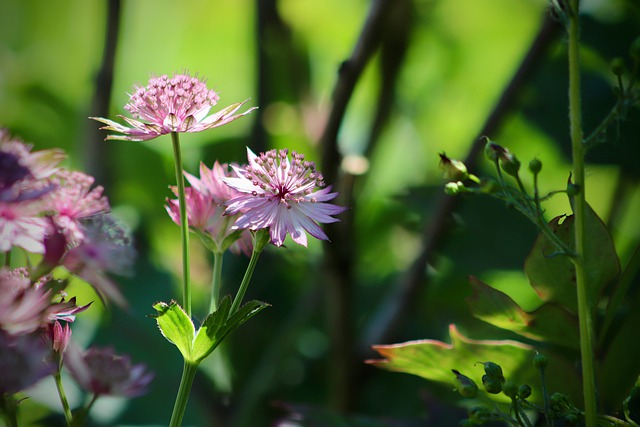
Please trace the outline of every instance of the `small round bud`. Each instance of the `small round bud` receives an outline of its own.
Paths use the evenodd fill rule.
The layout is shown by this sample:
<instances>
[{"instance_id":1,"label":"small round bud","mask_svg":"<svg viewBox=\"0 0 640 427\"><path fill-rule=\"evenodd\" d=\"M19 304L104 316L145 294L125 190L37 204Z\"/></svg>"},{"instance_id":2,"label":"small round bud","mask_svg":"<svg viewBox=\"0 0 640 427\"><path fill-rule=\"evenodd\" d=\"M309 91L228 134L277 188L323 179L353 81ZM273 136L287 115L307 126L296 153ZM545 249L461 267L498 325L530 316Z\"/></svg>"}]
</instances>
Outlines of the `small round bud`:
<instances>
[{"instance_id":1,"label":"small round bud","mask_svg":"<svg viewBox=\"0 0 640 427\"><path fill-rule=\"evenodd\" d=\"M504 156L502 156L500 160L500 164L504 172L509 175L516 177L521 165L520 161L516 158L517 157L508 151Z\"/></svg>"},{"instance_id":2,"label":"small round bud","mask_svg":"<svg viewBox=\"0 0 640 427\"><path fill-rule=\"evenodd\" d=\"M496 379L487 375L483 375L482 380L483 386L486 391L491 394L498 394L502 391L504 380Z\"/></svg>"},{"instance_id":3,"label":"small round bud","mask_svg":"<svg viewBox=\"0 0 640 427\"><path fill-rule=\"evenodd\" d=\"M447 157L444 152L439 154L441 161L440 159L439 167L442 169L444 178L450 180L458 181L462 181L468 178L469 176L467 169L463 162Z\"/></svg>"},{"instance_id":4,"label":"small round bud","mask_svg":"<svg viewBox=\"0 0 640 427\"><path fill-rule=\"evenodd\" d=\"M492 141L487 138L487 142L485 146L484 151L485 155L490 161L495 162L502 156L502 154L506 152L506 149L496 143Z\"/></svg>"},{"instance_id":5,"label":"small round bud","mask_svg":"<svg viewBox=\"0 0 640 427\"><path fill-rule=\"evenodd\" d=\"M536 352L536 353L533 359L533 364L536 369L544 369L548 366L548 361L547 357L540 353Z\"/></svg>"},{"instance_id":6,"label":"small round bud","mask_svg":"<svg viewBox=\"0 0 640 427\"><path fill-rule=\"evenodd\" d=\"M493 377L499 379L503 379L504 381L504 377L502 369L499 365L493 362L483 362L484 368L485 373L490 377Z\"/></svg>"},{"instance_id":7,"label":"small round bud","mask_svg":"<svg viewBox=\"0 0 640 427\"><path fill-rule=\"evenodd\" d=\"M541 171L542 167L542 162L534 157L529 163L529 169L534 175L539 173Z\"/></svg>"},{"instance_id":8,"label":"small round bud","mask_svg":"<svg viewBox=\"0 0 640 427\"><path fill-rule=\"evenodd\" d=\"M516 384L510 381L506 381L503 386L503 393L507 396L513 399L514 398L516 397L518 390L518 388Z\"/></svg>"},{"instance_id":9,"label":"small round bud","mask_svg":"<svg viewBox=\"0 0 640 427\"><path fill-rule=\"evenodd\" d=\"M566 191L568 196L570 197L574 197L580 193L580 186L576 184L570 183L568 183Z\"/></svg>"},{"instance_id":10,"label":"small round bud","mask_svg":"<svg viewBox=\"0 0 640 427\"><path fill-rule=\"evenodd\" d=\"M449 182L444 186L444 190L445 194L452 196L456 195L460 193L460 189L458 183L456 182Z\"/></svg>"},{"instance_id":11,"label":"small round bud","mask_svg":"<svg viewBox=\"0 0 640 427\"><path fill-rule=\"evenodd\" d=\"M472 398L477 396L478 390L477 386L473 380L466 376L461 374L459 371L452 369L452 371L456 376L456 387L458 392L464 397Z\"/></svg>"},{"instance_id":12,"label":"small round bud","mask_svg":"<svg viewBox=\"0 0 640 427\"><path fill-rule=\"evenodd\" d=\"M622 58L618 57L612 60L611 65L611 70L613 74L617 76L621 76L624 72L625 66L624 61Z\"/></svg>"},{"instance_id":13,"label":"small round bud","mask_svg":"<svg viewBox=\"0 0 640 427\"><path fill-rule=\"evenodd\" d=\"M522 399L526 399L531 396L532 391L531 387L529 385L525 384L519 387L518 392L518 396Z\"/></svg>"}]
</instances>

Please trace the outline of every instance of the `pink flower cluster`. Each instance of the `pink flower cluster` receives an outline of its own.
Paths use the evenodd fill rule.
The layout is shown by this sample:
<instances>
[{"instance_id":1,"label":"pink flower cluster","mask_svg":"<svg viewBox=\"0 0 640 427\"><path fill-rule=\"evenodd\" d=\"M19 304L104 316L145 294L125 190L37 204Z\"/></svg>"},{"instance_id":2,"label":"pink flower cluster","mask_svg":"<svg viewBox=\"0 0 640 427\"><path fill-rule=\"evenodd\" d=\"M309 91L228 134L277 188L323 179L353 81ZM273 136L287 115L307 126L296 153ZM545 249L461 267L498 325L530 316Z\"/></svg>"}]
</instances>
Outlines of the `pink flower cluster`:
<instances>
[{"instance_id":1,"label":"pink flower cluster","mask_svg":"<svg viewBox=\"0 0 640 427\"><path fill-rule=\"evenodd\" d=\"M122 135L109 135L106 139L113 140L144 141L154 139L162 135L174 132L198 132L224 125L250 113L254 108L239 114L235 114L246 101L233 104L211 115L207 116L210 110L217 102L219 97L215 91L208 89L204 81L186 74L178 74L170 78L166 75L151 78L146 87L137 86L125 108L134 118L120 116L130 127L105 118L93 117L91 118L106 125L102 129L116 132Z\"/></svg>"},{"instance_id":2,"label":"pink flower cluster","mask_svg":"<svg viewBox=\"0 0 640 427\"><path fill-rule=\"evenodd\" d=\"M14 393L25 389L46 375L60 369L62 358L71 338L70 323L74 322L77 314L87 309L91 304L77 305L75 297L68 299L64 290L68 282L54 277L54 269L61 268L91 284L101 297L125 307L126 302L115 283L107 276L108 272L119 272L131 262L132 252L130 242L124 231L109 214L110 206L101 186L95 186L93 177L80 172L67 170L59 166L65 155L61 150L32 151L32 146L12 137L5 129L0 129L0 253L4 255L4 267L0 268L0 367L0 393ZM34 267L12 267L11 254L26 251L31 259L40 260Z\"/></svg>"},{"instance_id":3,"label":"pink flower cluster","mask_svg":"<svg viewBox=\"0 0 640 427\"><path fill-rule=\"evenodd\" d=\"M247 148L249 165L230 165L215 163L212 169L208 169L204 164L200 165L200 179L188 173L184 173L191 186L186 189L186 203L188 222L192 230L201 235L207 247L214 251L222 251L232 243L231 250L249 255L252 247L249 231L269 229L272 244L282 246L288 233L297 244L307 246L307 233L318 239L327 240L327 236L318 224L339 221L331 216L343 212L346 208L326 203L336 197L337 193L331 193L331 187L324 187L322 175L316 171L314 162L305 161L303 155L293 152L290 159L288 150L271 150L258 156ZM167 211L176 224L180 224L178 199L167 199Z\"/></svg>"}]
</instances>

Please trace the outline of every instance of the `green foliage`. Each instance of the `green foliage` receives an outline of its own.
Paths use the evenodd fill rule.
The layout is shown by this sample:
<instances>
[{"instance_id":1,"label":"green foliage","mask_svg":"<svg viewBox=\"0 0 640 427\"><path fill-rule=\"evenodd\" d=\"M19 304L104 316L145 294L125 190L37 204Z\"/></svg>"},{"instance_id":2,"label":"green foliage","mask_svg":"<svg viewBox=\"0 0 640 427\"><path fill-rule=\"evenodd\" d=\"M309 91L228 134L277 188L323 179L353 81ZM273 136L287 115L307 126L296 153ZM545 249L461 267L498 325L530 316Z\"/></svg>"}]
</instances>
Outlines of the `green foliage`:
<instances>
[{"instance_id":1,"label":"green foliage","mask_svg":"<svg viewBox=\"0 0 640 427\"><path fill-rule=\"evenodd\" d=\"M151 316L156 319L159 328L165 338L174 344L178 348L186 362L200 364L222 342L224 338L268 305L258 301L251 301L243 305L238 311L230 314L231 300L230 296L225 296L221 301L216 311L208 315L196 332L193 322L180 306L174 300L169 304L158 302L154 306L158 314Z\"/></svg>"}]
</instances>

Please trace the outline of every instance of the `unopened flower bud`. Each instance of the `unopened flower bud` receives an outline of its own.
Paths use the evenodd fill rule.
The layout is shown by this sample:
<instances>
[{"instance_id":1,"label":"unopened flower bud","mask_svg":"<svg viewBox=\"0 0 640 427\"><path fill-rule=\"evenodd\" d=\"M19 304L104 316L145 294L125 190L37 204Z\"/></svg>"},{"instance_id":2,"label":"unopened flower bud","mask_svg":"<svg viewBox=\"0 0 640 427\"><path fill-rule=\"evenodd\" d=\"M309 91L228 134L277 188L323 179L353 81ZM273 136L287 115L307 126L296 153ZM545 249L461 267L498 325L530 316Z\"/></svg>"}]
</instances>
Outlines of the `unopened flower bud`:
<instances>
[{"instance_id":1,"label":"unopened flower bud","mask_svg":"<svg viewBox=\"0 0 640 427\"><path fill-rule=\"evenodd\" d=\"M618 57L612 60L611 65L611 70L613 74L617 76L621 76L623 73L625 68L624 61L622 58Z\"/></svg>"},{"instance_id":2,"label":"unopened flower bud","mask_svg":"<svg viewBox=\"0 0 640 427\"><path fill-rule=\"evenodd\" d=\"M484 149L485 156L492 162L496 162L506 150L506 149L492 141L487 139L487 143Z\"/></svg>"},{"instance_id":3,"label":"unopened flower bud","mask_svg":"<svg viewBox=\"0 0 640 427\"><path fill-rule=\"evenodd\" d=\"M472 398L477 396L478 388L474 381L468 377L462 374L458 371L452 368L452 372L456 375L456 387L458 392L464 397Z\"/></svg>"},{"instance_id":4,"label":"unopened flower bud","mask_svg":"<svg viewBox=\"0 0 640 427\"><path fill-rule=\"evenodd\" d=\"M547 357L540 353L536 352L536 353L533 359L533 364L536 369L545 369L548 363L548 361Z\"/></svg>"},{"instance_id":5,"label":"unopened flower bud","mask_svg":"<svg viewBox=\"0 0 640 427\"><path fill-rule=\"evenodd\" d=\"M457 181L463 181L469 177L467 169L463 162L459 161L460 160L450 159L444 152L440 154L440 161L439 166L443 171L443 176L445 179Z\"/></svg>"},{"instance_id":6,"label":"unopened flower bud","mask_svg":"<svg viewBox=\"0 0 640 427\"><path fill-rule=\"evenodd\" d=\"M514 383L511 381L506 381L503 386L503 393L507 396L513 399L514 398L516 397L518 390L518 386Z\"/></svg>"},{"instance_id":7,"label":"unopened flower bud","mask_svg":"<svg viewBox=\"0 0 640 427\"><path fill-rule=\"evenodd\" d=\"M445 185L444 190L445 194L452 196L460 193L460 189L459 184L458 182L450 182Z\"/></svg>"},{"instance_id":8,"label":"unopened flower bud","mask_svg":"<svg viewBox=\"0 0 640 427\"><path fill-rule=\"evenodd\" d=\"M483 387L488 393L493 394L498 394L502 391L504 379L500 380L485 374L482 378Z\"/></svg>"},{"instance_id":9,"label":"unopened flower bud","mask_svg":"<svg viewBox=\"0 0 640 427\"><path fill-rule=\"evenodd\" d=\"M499 379L504 379L504 377L502 369L499 365L493 362L482 362L483 364L485 373L490 377L493 377Z\"/></svg>"},{"instance_id":10,"label":"unopened flower bud","mask_svg":"<svg viewBox=\"0 0 640 427\"><path fill-rule=\"evenodd\" d=\"M504 172L509 175L516 177L519 171L521 164L517 157L511 153L507 151L505 155L500 158L500 164Z\"/></svg>"},{"instance_id":11,"label":"unopened flower bud","mask_svg":"<svg viewBox=\"0 0 640 427\"><path fill-rule=\"evenodd\" d=\"M541 171L542 167L542 162L536 158L533 158L529 163L529 169L534 175L539 173Z\"/></svg>"},{"instance_id":12,"label":"unopened flower bud","mask_svg":"<svg viewBox=\"0 0 640 427\"><path fill-rule=\"evenodd\" d=\"M525 384L519 387L518 392L518 396L522 399L526 399L531 396L532 391L531 387L529 385Z\"/></svg>"}]
</instances>

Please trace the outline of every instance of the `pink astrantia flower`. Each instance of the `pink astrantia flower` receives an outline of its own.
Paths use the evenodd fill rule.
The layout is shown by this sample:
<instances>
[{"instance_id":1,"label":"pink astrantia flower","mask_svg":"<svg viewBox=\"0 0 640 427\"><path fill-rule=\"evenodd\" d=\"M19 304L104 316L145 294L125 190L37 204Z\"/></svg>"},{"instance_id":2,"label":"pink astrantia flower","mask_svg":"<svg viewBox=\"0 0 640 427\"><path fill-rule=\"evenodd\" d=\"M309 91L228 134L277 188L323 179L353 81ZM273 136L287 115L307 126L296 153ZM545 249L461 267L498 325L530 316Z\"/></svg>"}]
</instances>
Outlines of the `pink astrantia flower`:
<instances>
[{"instance_id":1,"label":"pink astrantia flower","mask_svg":"<svg viewBox=\"0 0 640 427\"><path fill-rule=\"evenodd\" d=\"M207 245L217 252L223 252L226 248L225 240L236 231L232 227L237 217L223 215L225 208L223 204L229 200L241 195L241 193L225 184L222 179L231 175L228 164L220 164L216 161L210 170L204 163L200 163L200 178L185 172L185 176L192 187L185 188L187 216L189 225L201 236ZM235 240L228 249L237 254L241 252L248 256L252 253L252 246L250 232L244 231L230 240ZM180 224L179 204L177 199L167 199L166 210L176 224ZM177 196L177 189L173 186L172 190Z\"/></svg>"},{"instance_id":2,"label":"pink astrantia flower","mask_svg":"<svg viewBox=\"0 0 640 427\"><path fill-rule=\"evenodd\" d=\"M3 267L0 271L0 328L10 334L22 334L32 332L46 324L47 320L47 310L51 304L51 292L43 287L32 285L26 268L19 268L10 270Z\"/></svg>"},{"instance_id":3,"label":"pink astrantia flower","mask_svg":"<svg viewBox=\"0 0 640 427\"><path fill-rule=\"evenodd\" d=\"M132 246L130 237L124 228L108 215L100 215L85 223L85 236L82 242L68 251L63 258L63 266L69 271L92 285L102 299L110 299L123 308L127 306L126 301L115 282L108 277L107 273L127 274L132 265L135 258L135 251Z\"/></svg>"},{"instance_id":4,"label":"pink astrantia flower","mask_svg":"<svg viewBox=\"0 0 640 427\"><path fill-rule=\"evenodd\" d=\"M178 74L170 78L166 75L151 78L146 87L137 86L134 93L130 95L130 101L124 108L131 113L134 119L118 116L128 123L132 127L128 127L104 118L90 117L107 125L101 129L117 132L124 135L110 135L105 139L116 140L141 141L150 140L172 132L198 132L224 125L251 112L254 108L239 114L233 115L246 101L233 104L212 115L207 116L212 106L216 105L219 97L215 91L208 89L204 81L186 74Z\"/></svg>"},{"instance_id":5,"label":"pink astrantia flower","mask_svg":"<svg viewBox=\"0 0 640 427\"><path fill-rule=\"evenodd\" d=\"M107 198L103 195L103 188L99 186L92 187L94 183L94 178L79 171L60 170L51 180L59 187L48 196L48 206L54 212L53 219L55 224L64 234L68 242L75 243L82 241L84 234L80 220L90 218L99 214L108 212L110 208Z\"/></svg>"},{"instance_id":6,"label":"pink astrantia flower","mask_svg":"<svg viewBox=\"0 0 640 427\"><path fill-rule=\"evenodd\" d=\"M46 219L38 216L41 213L38 205L29 201L24 201L20 202L0 202L0 252L7 252L14 246L22 248L29 252L41 254L45 252L44 240L48 223Z\"/></svg>"},{"instance_id":7,"label":"pink astrantia flower","mask_svg":"<svg viewBox=\"0 0 640 427\"><path fill-rule=\"evenodd\" d=\"M144 364L132 365L128 356L115 355L112 348L91 348L83 352L71 346L66 359L66 365L75 380L83 389L96 395L106 395L126 397L134 397L143 394L154 375L147 370Z\"/></svg>"},{"instance_id":8,"label":"pink astrantia flower","mask_svg":"<svg viewBox=\"0 0 640 427\"><path fill-rule=\"evenodd\" d=\"M54 367L49 359L50 349L45 341L37 333L15 336L11 336L0 330L0 372L0 395L6 394L12 394L30 387L38 382L38 381L51 373Z\"/></svg>"},{"instance_id":9,"label":"pink astrantia flower","mask_svg":"<svg viewBox=\"0 0 640 427\"><path fill-rule=\"evenodd\" d=\"M343 212L347 208L324 203L337 197L337 193L331 193L331 187L324 187L323 176L316 171L314 162L305 161L303 155L292 152L290 161L288 150L271 150L257 156L247 147L249 165L242 168L234 167L237 177L223 178L226 184L244 194L227 202L226 214L242 213L233 227L254 230L269 228L272 243L278 246L282 245L288 233L297 244L307 246L307 237L305 231L317 239L329 240L317 223L330 223L339 221L331 216Z\"/></svg>"}]
</instances>

